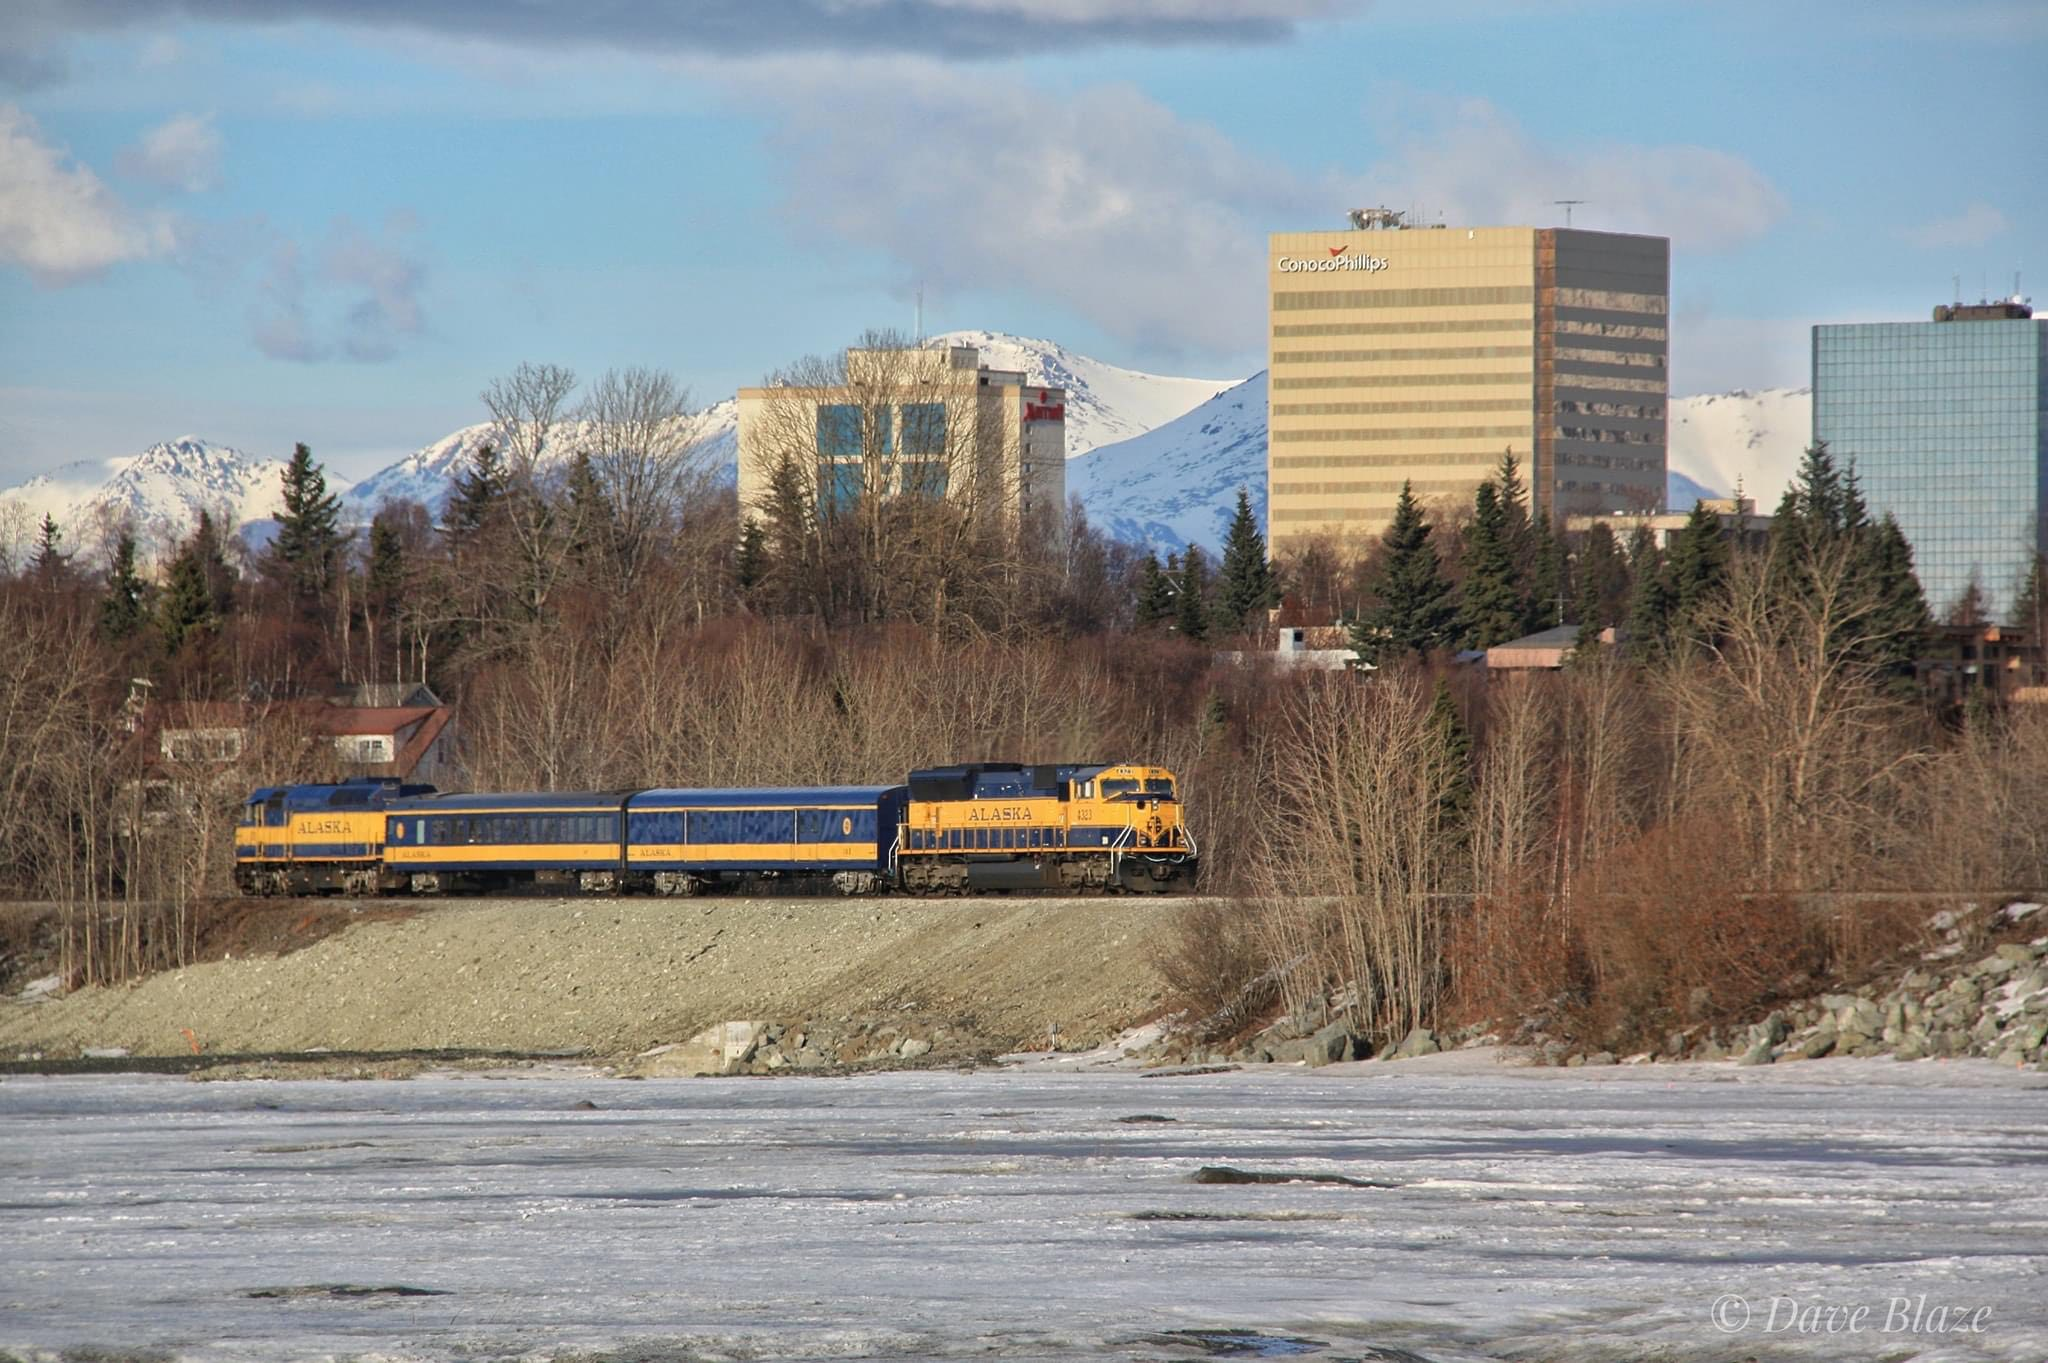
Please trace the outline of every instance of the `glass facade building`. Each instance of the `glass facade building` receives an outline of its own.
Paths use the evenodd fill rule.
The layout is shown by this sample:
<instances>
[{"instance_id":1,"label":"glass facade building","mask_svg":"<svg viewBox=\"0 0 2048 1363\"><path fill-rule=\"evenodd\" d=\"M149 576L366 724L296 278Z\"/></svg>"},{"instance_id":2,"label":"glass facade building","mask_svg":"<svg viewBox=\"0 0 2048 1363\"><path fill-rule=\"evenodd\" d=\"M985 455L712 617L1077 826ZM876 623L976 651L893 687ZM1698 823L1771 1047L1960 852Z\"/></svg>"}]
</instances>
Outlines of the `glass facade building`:
<instances>
[{"instance_id":1,"label":"glass facade building","mask_svg":"<svg viewBox=\"0 0 2048 1363\"><path fill-rule=\"evenodd\" d=\"M2002 315L1927 322L1824 325L1813 328L1813 438L1826 443L1838 466L1853 466L1872 517L1893 514L1914 551L1916 569L1932 612L1942 618L1976 580L1993 621L2009 622L2034 554L2048 548L2042 532L2048 524L2048 324L1996 305L1979 310Z\"/></svg>"}]
</instances>

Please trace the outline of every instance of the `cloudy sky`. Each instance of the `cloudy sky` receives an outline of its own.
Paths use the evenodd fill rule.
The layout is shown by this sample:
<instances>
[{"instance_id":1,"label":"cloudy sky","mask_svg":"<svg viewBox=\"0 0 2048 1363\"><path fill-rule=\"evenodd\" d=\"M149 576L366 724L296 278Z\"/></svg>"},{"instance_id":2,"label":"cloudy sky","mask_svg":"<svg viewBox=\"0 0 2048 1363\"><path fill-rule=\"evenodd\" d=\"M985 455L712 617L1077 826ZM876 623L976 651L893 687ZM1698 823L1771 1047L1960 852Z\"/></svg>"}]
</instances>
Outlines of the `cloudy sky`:
<instances>
[{"instance_id":1,"label":"cloudy sky","mask_svg":"<svg viewBox=\"0 0 2048 1363\"><path fill-rule=\"evenodd\" d=\"M670 369L705 402L874 326L910 328L920 286L927 331L981 327L1049 337L1096 357L1158 372L1241 377L1263 364L1263 234L1338 225L1349 206L1386 203L1459 224L1555 224L1571 198L1575 225L1666 234L1673 240L1674 392L1803 384L1812 321L1920 318L1950 296L2048 288L2048 4L2038 0L1655 3L1650 0L815 0L6 0L0 12L0 486L71 459L124 454L187 432L273 456L304 439L337 471L357 476L480 416L479 389L521 361Z\"/></svg>"}]
</instances>

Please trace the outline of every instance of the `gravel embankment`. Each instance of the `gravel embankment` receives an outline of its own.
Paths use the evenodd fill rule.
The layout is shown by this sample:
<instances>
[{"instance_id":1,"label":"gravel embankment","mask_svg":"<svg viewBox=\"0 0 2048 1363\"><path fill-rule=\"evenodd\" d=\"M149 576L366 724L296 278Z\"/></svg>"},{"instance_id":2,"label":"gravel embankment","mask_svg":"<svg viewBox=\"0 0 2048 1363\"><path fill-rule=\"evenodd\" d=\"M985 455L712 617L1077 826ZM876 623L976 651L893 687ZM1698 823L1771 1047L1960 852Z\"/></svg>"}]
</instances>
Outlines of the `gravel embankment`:
<instances>
[{"instance_id":1,"label":"gravel embankment","mask_svg":"<svg viewBox=\"0 0 2048 1363\"><path fill-rule=\"evenodd\" d=\"M364 922L295 953L193 966L126 987L87 989L39 1003L0 1002L0 1057L77 1055L88 1048L123 1048L136 1055L285 1053L319 1048L361 1052L467 1049L528 1052L576 1050L622 1058L728 1019L883 1019L945 1038L931 1058L1044 1047L1053 1025L1064 1048L1096 1044L1164 1009L1164 988L1151 959L1189 900L1071 898L978 900L452 900L405 922Z\"/></svg>"}]
</instances>

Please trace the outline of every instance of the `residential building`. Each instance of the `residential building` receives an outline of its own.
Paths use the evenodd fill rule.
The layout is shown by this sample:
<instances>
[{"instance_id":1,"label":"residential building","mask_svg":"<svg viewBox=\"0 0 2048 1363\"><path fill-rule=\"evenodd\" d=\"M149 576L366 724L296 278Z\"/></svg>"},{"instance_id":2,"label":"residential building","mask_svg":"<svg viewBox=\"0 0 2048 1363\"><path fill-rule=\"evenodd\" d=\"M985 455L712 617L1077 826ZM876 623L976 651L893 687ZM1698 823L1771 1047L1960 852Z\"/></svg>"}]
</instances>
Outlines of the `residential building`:
<instances>
[{"instance_id":1,"label":"residential building","mask_svg":"<svg viewBox=\"0 0 2048 1363\"><path fill-rule=\"evenodd\" d=\"M1466 500L1510 452L1519 462L1538 514L1659 510L1665 491L1669 267L1668 239L1565 228L1412 226L1396 211L1355 210L1350 230L1274 234L1269 247L1269 544L1312 532L1380 532L1389 523L1404 480L1421 500Z\"/></svg>"},{"instance_id":2,"label":"residential building","mask_svg":"<svg viewBox=\"0 0 2048 1363\"><path fill-rule=\"evenodd\" d=\"M1949 613L1976 582L1991 620L2009 622L2035 556L2048 547L2048 320L2036 319L2026 302L2016 297L1994 303L1937 307L1931 321L1817 325L1812 331L1813 439L1826 444L1838 467L1852 467L1872 516L1894 515L1914 552L1916 570L1936 617Z\"/></svg>"},{"instance_id":3,"label":"residential building","mask_svg":"<svg viewBox=\"0 0 2048 1363\"><path fill-rule=\"evenodd\" d=\"M1001 508L1013 516L1034 502L1057 508L1065 506L1065 389L1031 383L1026 373L988 368L971 345L904 349L848 349L843 375L830 382L743 388L738 393L738 493L743 515L760 514L779 466L792 464L806 494L827 514L872 495L920 493Z\"/></svg>"}]
</instances>

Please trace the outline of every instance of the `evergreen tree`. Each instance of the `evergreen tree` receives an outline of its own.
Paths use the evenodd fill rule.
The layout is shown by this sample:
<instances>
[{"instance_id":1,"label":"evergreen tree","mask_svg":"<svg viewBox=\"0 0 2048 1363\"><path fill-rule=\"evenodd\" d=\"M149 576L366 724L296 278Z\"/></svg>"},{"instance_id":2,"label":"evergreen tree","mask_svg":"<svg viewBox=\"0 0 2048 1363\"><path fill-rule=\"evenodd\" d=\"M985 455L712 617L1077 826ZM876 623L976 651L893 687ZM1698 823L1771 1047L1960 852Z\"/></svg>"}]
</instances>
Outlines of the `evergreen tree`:
<instances>
[{"instance_id":1,"label":"evergreen tree","mask_svg":"<svg viewBox=\"0 0 2048 1363\"><path fill-rule=\"evenodd\" d=\"M1537 517L1530 524L1528 535L1532 567L1528 580L1528 609L1525 619L1526 632L1534 632L1564 624L1563 603L1571 594L1567 553L1562 537L1554 533L1549 517Z\"/></svg>"},{"instance_id":2,"label":"evergreen tree","mask_svg":"<svg viewBox=\"0 0 2048 1363\"><path fill-rule=\"evenodd\" d=\"M1137 628L1144 629L1165 623L1173 612L1173 589L1161 567L1156 551L1148 550L1141 572L1139 587L1134 613L1134 623Z\"/></svg>"},{"instance_id":3,"label":"evergreen tree","mask_svg":"<svg viewBox=\"0 0 2048 1363\"><path fill-rule=\"evenodd\" d=\"M100 606L99 630L102 637L111 642L123 641L135 635L146 619L145 593L146 585L137 570L137 547L133 534L124 528L119 535L107 578L106 591Z\"/></svg>"},{"instance_id":4,"label":"evergreen tree","mask_svg":"<svg viewBox=\"0 0 2048 1363\"><path fill-rule=\"evenodd\" d=\"M402 539L396 527L382 514L373 519L370 531L365 581L366 598L371 609L381 618L388 618L400 604L405 593L406 558Z\"/></svg>"},{"instance_id":5,"label":"evergreen tree","mask_svg":"<svg viewBox=\"0 0 2048 1363\"><path fill-rule=\"evenodd\" d=\"M1590 622L1595 633L1608 626L1621 624L1629 602L1629 571L1622 549L1606 522L1597 522L1583 535L1575 563L1576 592L1575 597L1577 618L1582 625Z\"/></svg>"},{"instance_id":6,"label":"evergreen tree","mask_svg":"<svg viewBox=\"0 0 2048 1363\"><path fill-rule=\"evenodd\" d=\"M1267 558L1267 546L1251 510L1247 490L1239 489L1237 509L1226 540L1221 577L1221 596L1217 611L1217 624L1227 633L1238 633L1264 625L1263 612L1273 604L1275 595L1272 574Z\"/></svg>"},{"instance_id":7,"label":"evergreen tree","mask_svg":"<svg viewBox=\"0 0 2048 1363\"><path fill-rule=\"evenodd\" d=\"M31 578L40 587L46 590L54 589L64 584L70 574L70 556L61 550L62 532L53 516L46 512L39 523L36 546L29 565Z\"/></svg>"},{"instance_id":8,"label":"evergreen tree","mask_svg":"<svg viewBox=\"0 0 2048 1363\"><path fill-rule=\"evenodd\" d=\"M457 478L444 512L444 532L458 540L470 538L483 529L500 503L506 491L506 472L496 448L487 442L478 446L468 466Z\"/></svg>"},{"instance_id":9,"label":"evergreen tree","mask_svg":"<svg viewBox=\"0 0 2048 1363\"><path fill-rule=\"evenodd\" d=\"M1871 597L1870 632L1872 641L1866 656L1901 689L1908 688L1914 679L1915 666L1926 645L1931 615L1915 569L1912 549L1894 517L1889 513L1866 532L1862 584Z\"/></svg>"},{"instance_id":10,"label":"evergreen tree","mask_svg":"<svg viewBox=\"0 0 2048 1363\"><path fill-rule=\"evenodd\" d=\"M597 480L590 453L580 450L572 458L566 492L568 520L569 551L573 559L587 571L596 567L602 560L605 546L610 543L614 519L609 501Z\"/></svg>"},{"instance_id":11,"label":"evergreen tree","mask_svg":"<svg viewBox=\"0 0 2048 1363\"><path fill-rule=\"evenodd\" d=\"M344 538L338 529L339 498L327 491L324 474L304 443L298 443L281 479L283 508L277 518L278 531L270 546L265 567L301 605L313 605L324 599L333 583Z\"/></svg>"},{"instance_id":12,"label":"evergreen tree","mask_svg":"<svg viewBox=\"0 0 2048 1363\"><path fill-rule=\"evenodd\" d=\"M1719 515L1703 501L1696 501L1684 527L1673 540L1666 562L1666 582L1670 599L1670 613L1674 633L1688 638L1694 634L1694 620L1703 607L1726 586L1731 550Z\"/></svg>"},{"instance_id":13,"label":"evergreen tree","mask_svg":"<svg viewBox=\"0 0 2048 1363\"><path fill-rule=\"evenodd\" d=\"M194 532L180 547L171 565L157 611L158 628L167 654L175 656L185 647L219 633L233 607L235 573L227 562L222 542L209 513L201 510Z\"/></svg>"},{"instance_id":14,"label":"evergreen tree","mask_svg":"<svg viewBox=\"0 0 2048 1363\"><path fill-rule=\"evenodd\" d=\"M1972 627L1984 625L1989 618L1988 601L1979 576L1973 569L1964 588L1943 613L1942 624L1952 627Z\"/></svg>"},{"instance_id":15,"label":"evergreen tree","mask_svg":"<svg viewBox=\"0 0 2048 1363\"><path fill-rule=\"evenodd\" d=\"M767 535L759 521L750 514L744 520L736 547L734 559L734 579L739 592L744 596L749 595L765 580L768 567Z\"/></svg>"},{"instance_id":16,"label":"evergreen tree","mask_svg":"<svg viewBox=\"0 0 2048 1363\"><path fill-rule=\"evenodd\" d=\"M820 554L812 501L803 471L795 457L786 455L777 461L770 476L767 496L762 506L767 554L766 582L772 607L793 611L822 609L818 578Z\"/></svg>"},{"instance_id":17,"label":"evergreen tree","mask_svg":"<svg viewBox=\"0 0 2048 1363\"><path fill-rule=\"evenodd\" d=\"M1469 823L1473 798L1473 785L1471 775L1472 741L1444 678L1438 678L1425 724L1438 737L1449 772L1449 779L1439 803L1440 816L1447 827L1462 833Z\"/></svg>"},{"instance_id":18,"label":"evergreen tree","mask_svg":"<svg viewBox=\"0 0 2048 1363\"><path fill-rule=\"evenodd\" d=\"M1546 519L1534 513L1529 490L1520 474L1518 463L1510 447L1504 452L1494 478L1506 530L1505 537L1519 575L1518 580L1526 586L1532 585L1539 569L1538 548L1533 533L1537 525Z\"/></svg>"},{"instance_id":19,"label":"evergreen tree","mask_svg":"<svg viewBox=\"0 0 2048 1363\"><path fill-rule=\"evenodd\" d=\"M1466 647L1484 649L1522 636L1529 611L1514 560L1507 518L1495 483L1483 481L1475 491L1474 516L1464 535L1463 563L1465 570L1459 619L1460 636Z\"/></svg>"},{"instance_id":20,"label":"evergreen tree","mask_svg":"<svg viewBox=\"0 0 2048 1363\"><path fill-rule=\"evenodd\" d=\"M1626 632L1626 654L1632 661L1643 662L1659 657L1668 644L1671 623L1672 601L1661 552L1656 547L1653 533L1646 524L1640 524L1632 534L1630 548L1631 591Z\"/></svg>"},{"instance_id":21,"label":"evergreen tree","mask_svg":"<svg viewBox=\"0 0 2048 1363\"><path fill-rule=\"evenodd\" d=\"M1180 583L1174 606L1174 628L1185 638L1196 641L1204 640L1209 633L1208 578L1205 559L1198 545L1189 544L1182 565Z\"/></svg>"},{"instance_id":22,"label":"evergreen tree","mask_svg":"<svg viewBox=\"0 0 2048 1363\"><path fill-rule=\"evenodd\" d=\"M1443 577L1437 553L1430 541L1432 528L1424 518L1409 481L1404 481L1393 520L1381 539L1384 548L1372 586L1375 604L1352 628L1353 648L1364 662L1379 664L1409 652L1421 657L1452 642L1457 628L1458 606L1454 587Z\"/></svg>"},{"instance_id":23,"label":"evergreen tree","mask_svg":"<svg viewBox=\"0 0 2048 1363\"><path fill-rule=\"evenodd\" d=\"M2029 565L2018 582L2013 618L2016 624L2028 632L2029 641L2038 646L2044 635L2044 626L2048 626L2048 556L2037 552L2031 556ZM1897 526L1888 515L1889 530L1896 532ZM1910 561L1910 548L1907 552Z\"/></svg>"}]
</instances>

